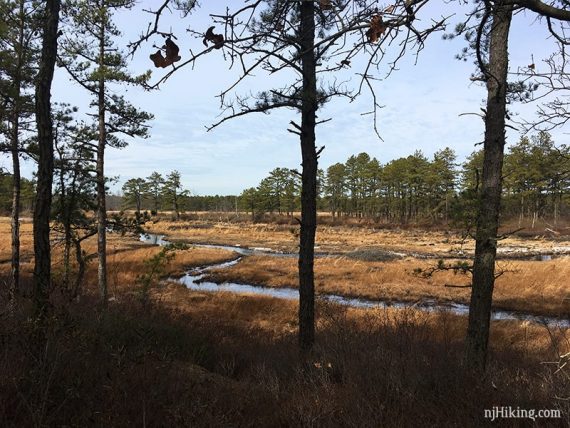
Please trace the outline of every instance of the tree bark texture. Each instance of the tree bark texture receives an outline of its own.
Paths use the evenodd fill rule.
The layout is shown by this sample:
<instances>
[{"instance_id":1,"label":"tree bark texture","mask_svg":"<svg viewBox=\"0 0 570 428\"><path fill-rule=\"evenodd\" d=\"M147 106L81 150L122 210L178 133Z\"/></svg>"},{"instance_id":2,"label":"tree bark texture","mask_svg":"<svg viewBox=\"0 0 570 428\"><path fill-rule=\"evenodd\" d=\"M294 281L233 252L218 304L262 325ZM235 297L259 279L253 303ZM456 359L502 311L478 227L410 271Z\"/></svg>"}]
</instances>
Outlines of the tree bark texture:
<instances>
[{"instance_id":1,"label":"tree bark texture","mask_svg":"<svg viewBox=\"0 0 570 428\"><path fill-rule=\"evenodd\" d=\"M495 279L495 265L502 186L502 170L504 154L508 59L508 37L512 14L512 5L506 5L501 1L495 4L492 19L492 27L490 35L489 62L487 73L487 101L485 121L484 156L476 236L476 245L466 347L466 362L470 367L483 371L486 365L493 291Z\"/></svg>"},{"instance_id":2,"label":"tree bark texture","mask_svg":"<svg viewBox=\"0 0 570 428\"><path fill-rule=\"evenodd\" d=\"M38 72L36 88L36 119L39 145L37 180L34 214L33 219L34 254L35 258L34 273L34 300L36 312L40 314L44 314L48 301L48 296L51 286L50 216L52 197L53 163L53 126L51 114L51 89L57 53L57 37L59 21L60 0L46 0L41 58Z\"/></svg>"},{"instance_id":3,"label":"tree bark texture","mask_svg":"<svg viewBox=\"0 0 570 428\"><path fill-rule=\"evenodd\" d=\"M99 47L99 65L98 100L98 128L99 134L96 163L97 214L98 242L98 283L100 302L105 307L108 298L107 275L106 250L106 230L107 226L106 203L105 175L104 170L104 159L106 143L106 131L105 118L106 114L105 103L105 82L104 69L105 47L105 25L103 21L100 24ZM104 9L104 2L101 2L100 7Z\"/></svg>"},{"instance_id":4,"label":"tree bark texture","mask_svg":"<svg viewBox=\"0 0 570 428\"><path fill-rule=\"evenodd\" d=\"M300 230L300 242L298 266L299 270L299 292L300 296L299 309L299 343L302 350L309 350L313 346L315 333L315 322L314 307L315 303L314 288L314 250L317 213L316 204L318 156L315 145L315 136L317 101L316 74L316 61L314 49L315 25L315 7L313 1L302 1L300 8L301 15L300 30L301 57L303 76L302 105L301 135L300 140L302 155L301 223Z\"/></svg>"},{"instance_id":5,"label":"tree bark texture","mask_svg":"<svg viewBox=\"0 0 570 428\"><path fill-rule=\"evenodd\" d=\"M13 115L11 119L11 151L13 170L12 204L11 221L11 282L9 295L13 300L19 290L20 276L20 211L21 189L21 177L19 151L20 141L19 141L21 105L21 95L22 75L24 64L24 35L25 37L24 28L25 24L24 20L25 8L24 0L21 0L19 6L19 22L18 43L16 47L16 71L13 84L14 90L14 98Z\"/></svg>"}]
</instances>

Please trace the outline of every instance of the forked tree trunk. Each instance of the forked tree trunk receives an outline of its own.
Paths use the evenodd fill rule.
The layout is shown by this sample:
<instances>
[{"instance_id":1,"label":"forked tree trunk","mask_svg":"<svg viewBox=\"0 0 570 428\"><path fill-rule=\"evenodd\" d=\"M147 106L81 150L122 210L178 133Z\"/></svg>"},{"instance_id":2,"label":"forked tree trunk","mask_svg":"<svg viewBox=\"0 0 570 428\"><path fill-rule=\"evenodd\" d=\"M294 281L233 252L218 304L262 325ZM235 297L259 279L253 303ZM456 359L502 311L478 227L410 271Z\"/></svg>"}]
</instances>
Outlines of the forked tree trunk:
<instances>
[{"instance_id":1,"label":"forked tree trunk","mask_svg":"<svg viewBox=\"0 0 570 428\"><path fill-rule=\"evenodd\" d=\"M53 133L51 111L51 89L57 53L57 36L59 20L60 0L46 0L41 60L37 77L36 94L36 117L38 137L38 161L37 182L33 221L34 253L35 258L34 273L34 300L36 313L41 316L47 307L48 293L51 287L50 215L52 196L53 164Z\"/></svg>"},{"instance_id":2,"label":"forked tree trunk","mask_svg":"<svg viewBox=\"0 0 570 428\"><path fill-rule=\"evenodd\" d=\"M316 203L318 159L315 144L315 133L317 102L316 79L316 62L314 50L315 24L315 16L314 1L302 1L300 8L301 13L300 32L301 57L303 76L301 134L300 140L302 155L301 223L300 230L300 244L298 265L299 271L299 292L300 296L299 309L299 343L302 350L309 350L314 343L315 325L314 306L315 302L314 291L314 249L316 229Z\"/></svg>"},{"instance_id":3,"label":"forked tree trunk","mask_svg":"<svg viewBox=\"0 0 570 428\"><path fill-rule=\"evenodd\" d=\"M485 120L484 157L476 236L476 245L466 347L466 364L477 370L484 370L486 364L493 290L495 279L495 263L497 247L497 238L502 186L502 170L504 153L508 58L508 37L512 14L512 6L499 1L495 3L495 9L492 16L492 28L490 36L489 59L487 82L487 104Z\"/></svg>"},{"instance_id":4,"label":"forked tree trunk","mask_svg":"<svg viewBox=\"0 0 570 428\"><path fill-rule=\"evenodd\" d=\"M97 249L98 255L98 285L100 297L100 303L104 306L106 305L108 296L107 279L106 246L106 229L107 225L106 206L105 176L104 171L104 159L106 143L105 108L105 82L104 69L105 47L105 24L102 19L100 26L99 45L99 65L100 73L98 85L98 125L99 135L97 151L96 168L97 210L97 215L98 245ZM101 11L104 7L103 0L100 4Z\"/></svg>"}]
</instances>

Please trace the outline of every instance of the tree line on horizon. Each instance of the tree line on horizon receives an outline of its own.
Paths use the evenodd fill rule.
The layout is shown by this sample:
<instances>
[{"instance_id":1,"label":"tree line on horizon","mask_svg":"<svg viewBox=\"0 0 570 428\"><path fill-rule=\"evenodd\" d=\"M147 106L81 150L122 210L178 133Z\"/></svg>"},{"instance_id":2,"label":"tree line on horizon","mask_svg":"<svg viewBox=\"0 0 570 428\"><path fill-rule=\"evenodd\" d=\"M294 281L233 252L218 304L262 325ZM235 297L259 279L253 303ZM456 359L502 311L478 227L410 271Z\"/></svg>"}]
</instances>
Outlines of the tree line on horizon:
<instances>
[{"instance_id":1,"label":"tree line on horizon","mask_svg":"<svg viewBox=\"0 0 570 428\"><path fill-rule=\"evenodd\" d=\"M408 156L398 158L383 164L366 153L351 156L343 163L336 163L319 172L318 199L318 211L330 213L332 217L353 217L402 224L424 221L435 222L460 222L468 218L474 219L474 202L479 186L482 167L482 150L474 151L463 163L457 163L457 156L452 148L438 150L430 160L419 150ZM300 180L297 172L288 168L275 168L255 187L246 189L239 195L193 195L181 185L181 174L175 170L165 176L155 171L145 178L130 178L122 187L121 208L134 210L137 218L142 220L144 210L155 216L161 211L171 211L176 220L183 211L251 212L252 220L260 220L265 213L276 213L291 216L300 210ZM566 145L556 145L547 131L535 135L521 137L517 143L510 146L505 156L503 200L503 217L531 221L533 225L540 218L551 220L555 224L561 217L568 218L570 203L570 148ZM0 210L9 212L11 205L9 190L12 179L10 174L0 174L0 186L7 189L0 196ZM22 179L24 209L31 212L34 193L34 181ZM55 196L56 202L60 197L57 190Z\"/></svg>"},{"instance_id":2,"label":"tree line on horizon","mask_svg":"<svg viewBox=\"0 0 570 428\"><path fill-rule=\"evenodd\" d=\"M365 153L350 156L345 163L334 163L324 171L319 170L318 207L320 211L328 211L334 217L370 218L391 223L462 221L475 218L476 212L475 202L480 190L483 161L482 150L475 151L462 163L457 163L457 157L453 149L446 148L438 151L429 159L420 151L382 164L375 158ZM502 216L508 218L518 217L519 221L530 219L534 223L539 217L555 221L570 214L570 147L566 145L556 145L548 132L541 132L535 135L521 137L517 143L510 146L505 156ZM245 189L238 198L238 209L252 213L252 217L266 213L280 213L290 215L300 210L300 181L297 171L285 168L276 168L255 187ZM225 212L234 210L232 196L228 196L225 205L215 198L213 205L202 206L202 210L215 210L222 206L226 206Z\"/></svg>"},{"instance_id":3,"label":"tree line on horizon","mask_svg":"<svg viewBox=\"0 0 570 428\"><path fill-rule=\"evenodd\" d=\"M383 164L365 152L351 156L343 163L336 163L318 172L318 209L322 212L329 212L333 218L348 217L372 219L389 223L400 224L423 222L451 222L463 227L466 221L475 219L475 204L480 185L480 177L483 165L482 150L475 151L459 164L455 152L452 148L438 149L430 160L419 150L408 156L395 159ZM528 219L534 225L539 218L546 219L554 223L570 214L570 147L563 144L557 145L546 131L535 135L521 137L518 142L510 146L505 156L502 218L517 218L520 223ZM181 211L248 212L254 221L262 220L264 214L283 214L291 217L300 210L300 177L296 170L279 167L274 169L255 187L247 188L238 195L191 195L188 190L180 190L177 194L172 187L172 174L165 180L156 171L146 178L132 178L123 185L123 209L134 209L139 217L142 210L150 210L153 215L162 210L172 211L177 219Z\"/></svg>"}]
</instances>

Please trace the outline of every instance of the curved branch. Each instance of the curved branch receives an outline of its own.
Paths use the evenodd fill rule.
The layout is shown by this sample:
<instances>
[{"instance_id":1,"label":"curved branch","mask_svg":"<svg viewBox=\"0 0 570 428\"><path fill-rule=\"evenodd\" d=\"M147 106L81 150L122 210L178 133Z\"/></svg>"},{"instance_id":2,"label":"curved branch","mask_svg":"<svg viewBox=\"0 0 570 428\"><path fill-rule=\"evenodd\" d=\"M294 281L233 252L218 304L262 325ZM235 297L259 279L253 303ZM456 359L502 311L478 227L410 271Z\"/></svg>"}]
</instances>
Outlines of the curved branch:
<instances>
[{"instance_id":1,"label":"curved branch","mask_svg":"<svg viewBox=\"0 0 570 428\"><path fill-rule=\"evenodd\" d=\"M570 21L570 10L563 9L555 7L551 5L545 3L539 0L519 0L515 1L505 3L510 4L514 6L521 6L533 11L538 14L542 16L551 18L563 21Z\"/></svg>"},{"instance_id":2,"label":"curved branch","mask_svg":"<svg viewBox=\"0 0 570 428\"><path fill-rule=\"evenodd\" d=\"M206 128L208 132L219 126L225 122L232 119L254 113L263 113L267 114L271 110L285 107L292 108L298 108L298 106L291 102L282 102L269 105L264 105L253 108L249 108L233 114L226 116L219 121L207 127Z\"/></svg>"}]
</instances>

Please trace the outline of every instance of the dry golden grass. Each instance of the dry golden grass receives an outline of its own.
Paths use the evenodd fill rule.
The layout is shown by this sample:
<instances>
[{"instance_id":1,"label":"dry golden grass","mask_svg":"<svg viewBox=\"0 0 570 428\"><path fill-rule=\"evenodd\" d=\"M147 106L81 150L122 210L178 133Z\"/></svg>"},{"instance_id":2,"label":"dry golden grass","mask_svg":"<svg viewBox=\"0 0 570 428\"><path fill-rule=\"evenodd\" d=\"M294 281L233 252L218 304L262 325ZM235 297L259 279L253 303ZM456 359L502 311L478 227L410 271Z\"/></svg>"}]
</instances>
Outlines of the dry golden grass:
<instances>
[{"instance_id":1,"label":"dry golden grass","mask_svg":"<svg viewBox=\"0 0 570 428\"><path fill-rule=\"evenodd\" d=\"M461 252L472 255L475 243L471 240L464 241L459 233L436 231L387 229L341 226L319 225L316 239L317 251L325 252L342 253L373 247L410 254L414 253L447 256ZM295 252L298 247L298 234L299 228L296 222L285 224L252 223L248 222L236 223L226 221L194 220L175 222L161 219L155 222L147 222L145 226L151 233L164 234L174 239L182 239L195 243L206 243L247 246L252 247L268 247L278 251ZM528 239L515 236L500 241L499 249L510 254L525 254L543 252L557 252L563 249L570 252L570 238L558 237L555 241L543 237Z\"/></svg>"},{"instance_id":2,"label":"dry golden grass","mask_svg":"<svg viewBox=\"0 0 570 428\"><path fill-rule=\"evenodd\" d=\"M137 278L145 269L144 262L161 251L161 247L146 244L139 241L136 236L125 236L109 233L107 242L108 280L110 294L116 296L120 289L128 290L135 286ZM177 251L175 257L166 268L167 275L172 276L180 275L185 271L190 268L219 263L235 258L235 254L229 251L210 249L195 248L191 247L187 250ZM33 271L33 251L32 228L31 223L23 222L22 227L21 249L22 256L21 271L24 278L30 278ZM0 274L8 274L10 267L10 226L9 219L0 218ZM91 237L83 243L83 247L89 258L83 289L88 289L95 286L97 272L96 253L97 244L96 237ZM55 245L52 251L53 271L56 281L63 269L62 252L62 245Z\"/></svg>"},{"instance_id":3,"label":"dry golden grass","mask_svg":"<svg viewBox=\"0 0 570 428\"><path fill-rule=\"evenodd\" d=\"M29 261L32 256L33 258L33 231L31 219L22 219L20 228L21 256L23 262ZM11 229L10 218L6 217L0 217L0 263L11 261Z\"/></svg>"},{"instance_id":4,"label":"dry golden grass","mask_svg":"<svg viewBox=\"0 0 570 428\"><path fill-rule=\"evenodd\" d=\"M410 258L383 262L355 260L345 256L318 258L315 263L317 292L379 300L415 301L433 298L442 301L454 301L468 303L470 292L468 288L447 287L446 285L468 285L470 277L446 272L438 273L428 279L412 275L414 268L425 268L435 264L435 260L429 261ZM494 307L543 314L568 316L570 312L570 258L564 257L549 261L501 261L499 267L508 271L497 280L494 296ZM161 221L151 227L152 232L165 233L174 238L183 238L193 242L211 242L289 249L297 238L289 231L289 226L258 224L209 223L196 228L197 222L174 222ZM374 230L326 226L319 231L330 251L363 248L355 244L369 244L378 239L374 248L388 248L413 252L427 245L432 252L448 252L453 239L443 233L436 232ZM213 272L212 277L216 282L229 281L277 287L297 287L297 261L293 259L258 256L249 256L232 268ZM108 234L109 287L111 292L116 294L119 288L132 286L141 272L143 262L161 250L140 242L136 238ZM167 270L169 275L176 276L188 268L221 262L236 257L231 252L217 250L194 248L179 252ZM8 273L10 254L10 219L0 217L0 261L0 273ZM32 256L31 223L24 221L22 225L22 273L30 275L33 267ZM513 238L509 245L516 241L523 245L544 249L548 245L559 245L554 242L543 240L525 240ZM54 272L61 272L61 246L54 246ZM87 274L86 287L94 287L96 263L91 262ZM84 244L87 253L96 253L96 239L92 238ZM438 243L432 246L428 245L430 241ZM288 248L283 243L289 241Z\"/></svg>"},{"instance_id":5,"label":"dry golden grass","mask_svg":"<svg viewBox=\"0 0 570 428\"><path fill-rule=\"evenodd\" d=\"M214 320L227 326L232 325L237 327L264 331L274 338L284 337L296 333L298 325L298 302L263 296L239 295L227 292L208 292L190 291L176 282L167 282L154 289L153 296L158 301L175 312L182 312L208 320ZM316 309L318 329L325 328L331 317L335 317L336 312L347 318L364 330L371 320L378 320L394 326L404 317L417 326L428 325L434 335L434 339L443 339L451 341L459 341L464 338L467 326L467 317L448 312L434 313L414 310L413 308L403 309L384 308L380 309L367 309L338 306L332 303L318 301ZM552 333L561 346L560 353L570 352L570 329L554 329L549 332L545 327L527 322L511 321L495 321L492 328L491 345L497 349L502 349L507 343L536 356L552 351Z\"/></svg>"},{"instance_id":6,"label":"dry golden grass","mask_svg":"<svg viewBox=\"0 0 570 428\"><path fill-rule=\"evenodd\" d=\"M145 246L122 252L110 250L108 254L108 276L110 292L116 294L121 291L129 291L136 286L137 278L145 269L144 262L148 260L161 251L161 248L156 246L152 247ZM187 250L176 251L176 256L166 267L165 271L167 276L177 276L182 275L188 269L201 266L219 263L235 258L235 256L232 252L219 250L191 248ZM96 275L96 263L93 262L87 272L87 283L94 286Z\"/></svg>"},{"instance_id":7,"label":"dry golden grass","mask_svg":"<svg viewBox=\"0 0 570 428\"><path fill-rule=\"evenodd\" d=\"M368 262L352 260L346 257L318 258L315 263L315 284L317 293L334 294L380 300L414 301L433 298L443 301L469 302L470 288L449 287L445 285L469 285L470 276L456 275L449 271L435 274L432 278L424 278L413 275L414 268L426 268L435 264L435 261L408 259L386 262ZM508 309L543 314L568 316L570 312L570 291L569 287L570 269L570 257L545 262L523 261L512 261L501 263L501 268L508 270L497 280L494 296L494 303L496 308ZM297 287L297 263L296 259L262 256L250 256L231 268L211 272L211 278L217 282L240 282L275 287Z\"/></svg>"},{"instance_id":8,"label":"dry golden grass","mask_svg":"<svg viewBox=\"0 0 570 428\"><path fill-rule=\"evenodd\" d=\"M361 261L339 255L315 260L316 292L385 300L414 301L433 298L443 301L455 301L468 303L470 292L468 288L447 287L446 285L468 285L471 277L446 272L438 273L428 279L411 275L414 268L425 268L436 264L435 260L428 261L411 258L386 262ZM568 316L570 312L570 258L563 257L550 261L524 261L516 260L499 262L499 269L508 271L496 281L494 307L543 314ZM392 251L407 254L429 254L447 258L461 249L467 255L473 252L473 242L464 243L459 235L445 232L413 230L395 230L325 225L319 227L317 234L317 251L345 254L356 251L369 252ZM167 235L173 239L181 239L198 243L211 243L270 248L283 251L296 251L298 226L294 225L235 223L224 221L213 221L209 218L179 222L160 221L146 223L150 231ZM257 256L247 258L233 268L213 273L212 277L216 282L229 281L279 287L297 287L297 260ZM500 249L511 254L554 252L570 247L570 241L558 237L555 241L543 237L530 239L513 236L500 242Z\"/></svg>"}]
</instances>

